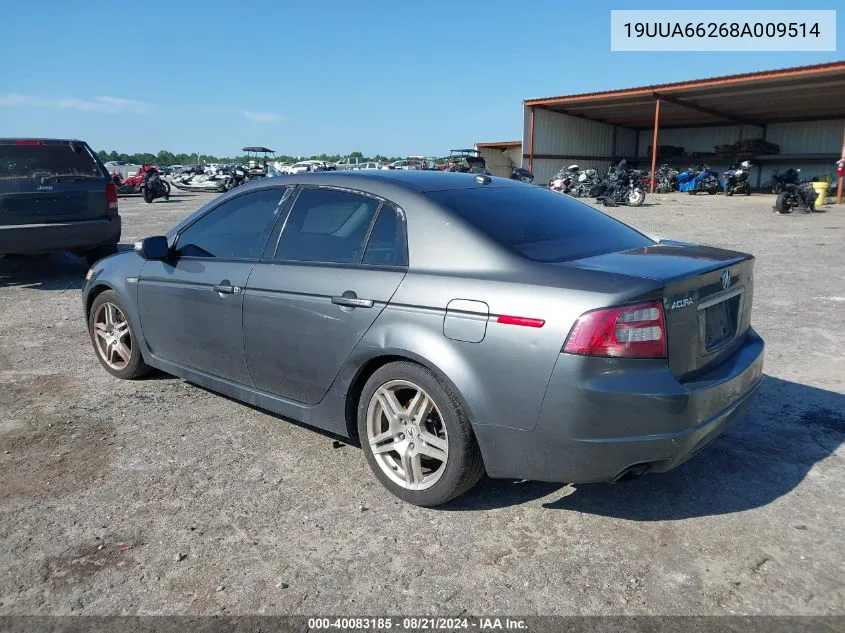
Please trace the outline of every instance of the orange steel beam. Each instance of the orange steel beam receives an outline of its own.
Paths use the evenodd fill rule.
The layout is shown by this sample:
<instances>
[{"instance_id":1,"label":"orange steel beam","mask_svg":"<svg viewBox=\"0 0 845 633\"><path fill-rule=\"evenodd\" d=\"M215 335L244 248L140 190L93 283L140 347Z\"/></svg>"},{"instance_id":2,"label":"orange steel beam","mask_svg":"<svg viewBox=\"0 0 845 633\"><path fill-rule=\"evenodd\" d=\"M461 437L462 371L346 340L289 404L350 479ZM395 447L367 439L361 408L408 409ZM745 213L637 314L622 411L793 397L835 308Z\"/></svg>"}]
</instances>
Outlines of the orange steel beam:
<instances>
[{"instance_id":1,"label":"orange steel beam","mask_svg":"<svg viewBox=\"0 0 845 633\"><path fill-rule=\"evenodd\" d=\"M843 179L845 179L845 175L838 178L837 189L837 204L842 204L843 198ZM843 144L842 148L840 164L845 165L845 131L843 131Z\"/></svg>"},{"instance_id":2,"label":"orange steel beam","mask_svg":"<svg viewBox=\"0 0 845 633\"><path fill-rule=\"evenodd\" d=\"M529 144L529 165L528 167L529 171L533 173L534 147L535 123L535 112L533 106L530 110L530 121Z\"/></svg>"},{"instance_id":3,"label":"orange steel beam","mask_svg":"<svg viewBox=\"0 0 845 633\"><path fill-rule=\"evenodd\" d=\"M559 104L603 99L622 96L629 97L651 94L656 91L678 90L680 91L698 88L722 86L773 79L778 79L811 76L827 73L845 71L845 62L837 62L812 67L796 68L739 75L671 84L650 86L616 91L612 91L527 100L523 103L528 106Z\"/></svg>"},{"instance_id":4,"label":"orange steel beam","mask_svg":"<svg viewBox=\"0 0 845 633\"><path fill-rule=\"evenodd\" d=\"M658 139L659 117L661 98L656 96L655 102L654 125L651 166L650 181L650 193L654 194L655 184L656 161L658 152Z\"/></svg>"}]
</instances>

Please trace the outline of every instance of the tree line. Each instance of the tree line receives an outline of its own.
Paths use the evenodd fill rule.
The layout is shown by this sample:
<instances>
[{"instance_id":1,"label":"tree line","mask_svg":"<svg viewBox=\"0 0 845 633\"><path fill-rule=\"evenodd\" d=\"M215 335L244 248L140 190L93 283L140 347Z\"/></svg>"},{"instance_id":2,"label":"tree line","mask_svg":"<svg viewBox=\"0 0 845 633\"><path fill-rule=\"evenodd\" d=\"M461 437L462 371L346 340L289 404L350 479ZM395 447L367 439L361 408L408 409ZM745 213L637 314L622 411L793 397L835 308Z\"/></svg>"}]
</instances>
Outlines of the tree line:
<instances>
[{"instance_id":1,"label":"tree line","mask_svg":"<svg viewBox=\"0 0 845 633\"><path fill-rule=\"evenodd\" d=\"M167 150L161 150L157 154L147 153L138 153L130 154L113 151L99 150L98 155L103 162L114 161L121 161L131 164L153 164L159 166L222 163L229 163L240 164L247 160L247 156L220 157L208 154L196 153L174 153ZM325 154L315 155L308 157L277 154L274 159L283 163L293 163L305 160L316 160L328 162L336 162L345 156L339 154L329 155ZM368 161L376 161L384 163L401 160L405 157L390 157L378 154L371 157L365 157L362 152L355 151L349 154L350 158L362 158Z\"/></svg>"}]
</instances>

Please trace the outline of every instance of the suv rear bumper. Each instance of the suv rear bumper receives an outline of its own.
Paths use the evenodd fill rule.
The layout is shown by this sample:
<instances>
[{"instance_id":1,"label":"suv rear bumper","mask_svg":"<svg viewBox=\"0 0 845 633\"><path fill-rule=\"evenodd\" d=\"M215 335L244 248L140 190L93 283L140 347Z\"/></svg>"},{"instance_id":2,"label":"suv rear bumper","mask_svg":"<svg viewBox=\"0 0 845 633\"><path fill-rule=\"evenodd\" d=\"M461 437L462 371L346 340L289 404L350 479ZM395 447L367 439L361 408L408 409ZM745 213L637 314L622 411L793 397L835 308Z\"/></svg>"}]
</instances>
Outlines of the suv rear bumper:
<instances>
[{"instance_id":1,"label":"suv rear bumper","mask_svg":"<svg viewBox=\"0 0 845 633\"><path fill-rule=\"evenodd\" d=\"M665 361L598 359L562 354L552 375L535 430L525 431L491 425L476 425L475 429L489 476L573 483L617 481L650 472L663 472L678 466L704 447L752 404L762 379L764 342L753 330L749 328L744 344L718 367L690 382L679 383L665 366Z\"/></svg>"},{"instance_id":2,"label":"suv rear bumper","mask_svg":"<svg viewBox=\"0 0 845 633\"><path fill-rule=\"evenodd\" d=\"M121 233L121 216L112 216L107 218L61 223L33 224L0 226L0 254L34 254L68 250L83 252L99 246L119 243Z\"/></svg>"}]
</instances>

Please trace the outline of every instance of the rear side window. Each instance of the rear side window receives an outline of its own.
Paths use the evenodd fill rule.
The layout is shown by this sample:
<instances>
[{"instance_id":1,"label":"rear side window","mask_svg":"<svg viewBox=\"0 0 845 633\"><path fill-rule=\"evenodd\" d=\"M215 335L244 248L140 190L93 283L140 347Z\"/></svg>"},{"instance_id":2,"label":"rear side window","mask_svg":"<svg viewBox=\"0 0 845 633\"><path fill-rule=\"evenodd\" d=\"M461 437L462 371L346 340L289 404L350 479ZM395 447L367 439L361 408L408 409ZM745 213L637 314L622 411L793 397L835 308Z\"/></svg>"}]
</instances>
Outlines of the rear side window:
<instances>
[{"instance_id":1,"label":"rear side window","mask_svg":"<svg viewBox=\"0 0 845 633\"><path fill-rule=\"evenodd\" d=\"M448 209L488 237L518 255L538 262L562 262L607 253L654 245L653 241L629 226L614 219L587 205L560 194L535 186L518 187L489 187L429 192L428 196Z\"/></svg>"},{"instance_id":2,"label":"rear side window","mask_svg":"<svg viewBox=\"0 0 845 633\"><path fill-rule=\"evenodd\" d=\"M308 188L301 191L285 224L279 243L276 260L311 262L344 263L359 263L365 238L380 203L375 199L350 192L330 189Z\"/></svg>"},{"instance_id":3,"label":"rear side window","mask_svg":"<svg viewBox=\"0 0 845 633\"><path fill-rule=\"evenodd\" d=\"M402 212L391 204L385 203L381 208L368 240L362 263L370 265L385 266L408 266L408 260L404 216Z\"/></svg>"},{"instance_id":4,"label":"rear side window","mask_svg":"<svg viewBox=\"0 0 845 633\"><path fill-rule=\"evenodd\" d=\"M104 176L99 166L83 143L42 143L38 141L27 142L23 141L18 144L0 144L0 178L43 178L49 176L73 176L103 178Z\"/></svg>"}]
</instances>

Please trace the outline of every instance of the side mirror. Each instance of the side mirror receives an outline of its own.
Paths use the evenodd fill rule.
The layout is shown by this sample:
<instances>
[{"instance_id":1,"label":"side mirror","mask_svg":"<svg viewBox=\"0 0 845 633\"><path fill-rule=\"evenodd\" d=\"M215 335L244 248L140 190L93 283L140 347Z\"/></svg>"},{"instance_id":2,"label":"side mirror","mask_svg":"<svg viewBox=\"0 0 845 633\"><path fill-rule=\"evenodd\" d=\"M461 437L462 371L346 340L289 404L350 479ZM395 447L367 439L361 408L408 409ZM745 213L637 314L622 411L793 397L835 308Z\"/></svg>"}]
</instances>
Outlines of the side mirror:
<instances>
[{"instance_id":1,"label":"side mirror","mask_svg":"<svg viewBox=\"0 0 845 633\"><path fill-rule=\"evenodd\" d=\"M140 241L135 243L134 249L141 257L147 260L162 260L166 259L169 253L169 245L166 237L162 236L148 237Z\"/></svg>"}]
</instances>

